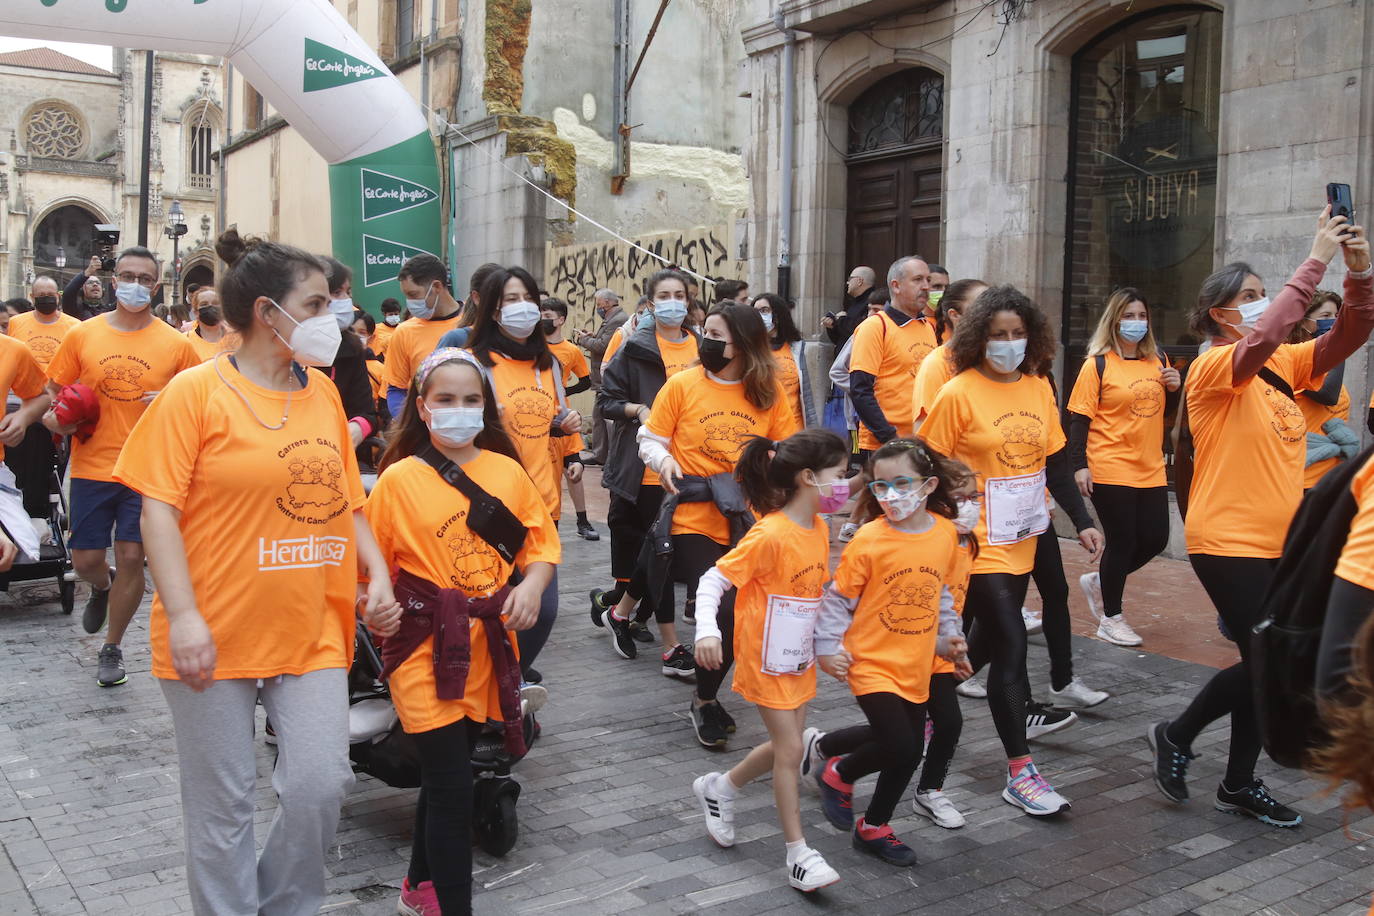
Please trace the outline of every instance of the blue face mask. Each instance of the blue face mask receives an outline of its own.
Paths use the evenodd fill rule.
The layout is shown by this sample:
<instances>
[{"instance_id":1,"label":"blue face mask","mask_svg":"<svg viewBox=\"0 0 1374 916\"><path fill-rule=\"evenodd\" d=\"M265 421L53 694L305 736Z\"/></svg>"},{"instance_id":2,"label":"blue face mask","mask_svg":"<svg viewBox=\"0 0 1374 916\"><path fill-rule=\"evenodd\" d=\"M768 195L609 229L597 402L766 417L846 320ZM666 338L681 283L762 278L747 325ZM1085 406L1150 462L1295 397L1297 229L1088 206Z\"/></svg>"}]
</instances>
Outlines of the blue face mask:
<instances>
[{"instance_id":1,"label":"blue face mask","mask_svg":"<svg viewBox=\"0 0 1374 916\"><path fill-rule=\"evenodd\" d=\"M772 332L774 328L774 322L772 312L758 312L759 316L763 322L764 326L767 331Z\"/></svg>"},{"instance_id":2,"label":"blue face mask","mask_svg":"<svg viewBox=\"0 0 1374 916\"><path fill-rule=\"evenodd\" d=\"M1139 342L1147 335L1149 328L1148 320L1134 319L1135 320L1124 319L1119 322L1119 332L1121 337L1130 342Z\"/></svg>"},{"instance_id":3,"label":"blue face mask","mask_svg":"<svg viewBox=\"0 0 1374 916\"><path fill-rule=\"evenodd\" d=\"M655 301L654 313L657 322L665 327L676 328L681 326L687 314L687 305L685 301L673 299Z\"/></svg>"},{"instance_id":4,"label":"blue face mask","mask_svg":"<svg viewBox=\"0 0 1374 916\"><path fill-rule=\"evenodd\" d=\"M1336 322L1335 316L1330 318L1323 318L1315 319L1316 329L1313 336L1320 336L1330 331Z\"/></svg>"}]
</instances>

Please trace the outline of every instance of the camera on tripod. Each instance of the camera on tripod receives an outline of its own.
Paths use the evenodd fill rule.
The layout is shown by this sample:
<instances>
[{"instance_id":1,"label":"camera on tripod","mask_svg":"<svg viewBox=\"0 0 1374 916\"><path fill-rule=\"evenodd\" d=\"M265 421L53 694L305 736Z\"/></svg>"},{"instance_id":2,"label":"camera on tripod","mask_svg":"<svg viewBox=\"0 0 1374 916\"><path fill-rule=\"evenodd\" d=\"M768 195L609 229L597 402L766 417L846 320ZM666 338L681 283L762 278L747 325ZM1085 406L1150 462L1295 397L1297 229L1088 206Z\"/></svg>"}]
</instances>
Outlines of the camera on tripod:
<instances>
[{"instance_id":1,"label":"camera on tripod","mask_svg":"<svg viewBox=\"0 0 1374 916\"><path fill-rule=\"evenodd\" d=\"M94 229L93 242L95 254L100 257L102 271L110 272L114 271L116 259L115 255L120 237L120 230L117 226L110 224L95 224Z\"/></svg>"}]
</instances>

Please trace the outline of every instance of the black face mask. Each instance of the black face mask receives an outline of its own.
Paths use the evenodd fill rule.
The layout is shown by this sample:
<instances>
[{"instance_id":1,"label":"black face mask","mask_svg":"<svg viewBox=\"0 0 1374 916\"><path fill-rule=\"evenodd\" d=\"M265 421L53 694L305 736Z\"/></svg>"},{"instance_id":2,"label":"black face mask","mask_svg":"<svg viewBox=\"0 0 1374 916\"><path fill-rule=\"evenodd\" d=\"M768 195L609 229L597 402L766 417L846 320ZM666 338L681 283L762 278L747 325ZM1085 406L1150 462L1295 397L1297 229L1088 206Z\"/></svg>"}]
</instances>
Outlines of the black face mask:
<instances>
[{"instance_id":1,"label":"black face mask","mask_svg":"<svg viewBox=\"0 0 1374 916\"><path fill-rule=\"evenodd\" d=\"M540 319L540 326L545 336L552 336L556 331L554 319Z\"/></svg>"},{"instance_id":2,"label":"black face mask","mask_svg":"<svg viewBox=\"0 0 1374 916\"><path fill-rule=\"evenodd\" d=\"M221 317L220 309L215 306L198 307L197 315L199 323L209 327L213 327L220 323Z\"/></svg>"},{"instance_id":3,"label":"black face mask","mask_svg":"<svg viewBox=\"0 0 1374 916\"><path fill-rule=\"evenodd\" d=\"M705 338L700 341L699 348L699 358L704 368L713 373L718 373L731 363L732 359L726 357L724 353L727 344L724 340Z\"/></svg>"},{"instance_id":4,"label":"black face mask","mask_svg":"<svg viewBox=\"0 0 1374 916\"><path fill-rule=\"evenodd\" d=\"M42 314L46 315L50 315L56 312L58 307L58 301L57 297L51 296L44 296L34 298L34 305L36 310Z\"/></svg>"}]
</instances>

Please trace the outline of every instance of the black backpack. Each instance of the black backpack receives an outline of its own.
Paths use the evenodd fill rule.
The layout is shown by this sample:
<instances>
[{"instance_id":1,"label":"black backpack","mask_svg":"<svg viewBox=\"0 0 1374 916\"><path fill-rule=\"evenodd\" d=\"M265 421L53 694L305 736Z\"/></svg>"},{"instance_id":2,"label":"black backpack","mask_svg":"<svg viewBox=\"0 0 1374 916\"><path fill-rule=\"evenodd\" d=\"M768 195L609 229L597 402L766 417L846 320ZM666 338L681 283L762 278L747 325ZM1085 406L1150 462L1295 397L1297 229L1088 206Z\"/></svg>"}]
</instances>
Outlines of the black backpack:
<instances>
[{"instance_id":1,"label":"black backpack","mask_svg":"<svg viewBox=\"0 0 1374 916\"><path fill-rule=\"evenodd\" d=\"M1256 714L1265 750L1275 762L1294 769L1305 765L1309 751L1329 744L1329 736L1320 715L1316 694L1316 675L1321 639L1334 572L1359 505L1351 492L1351 482L1374 454L1374 446L1324 476L1305 496L1289 527L1282 554L1251 635L1250 667Z\"/></svg>"}]
</instances>

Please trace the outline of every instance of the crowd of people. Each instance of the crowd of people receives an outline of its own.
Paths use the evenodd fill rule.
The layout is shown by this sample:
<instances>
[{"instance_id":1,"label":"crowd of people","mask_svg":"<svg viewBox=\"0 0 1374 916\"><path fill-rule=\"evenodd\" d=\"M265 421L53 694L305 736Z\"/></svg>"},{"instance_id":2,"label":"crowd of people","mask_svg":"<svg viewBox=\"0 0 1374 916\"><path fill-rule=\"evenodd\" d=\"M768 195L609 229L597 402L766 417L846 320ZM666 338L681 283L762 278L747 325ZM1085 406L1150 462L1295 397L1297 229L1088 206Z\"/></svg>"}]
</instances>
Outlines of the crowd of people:
<instances>
[{"instance_id":1,"label":"crowd of people","mask_svg":"<svg viewBox=\"0 0 1374 916\"><path fill-rule=\"evenodd\" d=\"M10 450L0 482L41 518L54 464L67 463L72 565L90 589L81 624L105 635L96 672L101 688L126 683L123 641L143 596L145 562L156 585L150 624L152 665L176 725L191 901L197 912L313 913L325 896L323 861L353 776L348 755L349 673L359 619L378 642L395 713L418 749L421 787L399 911L420 916L471 911L472 753L480 729L494 727L512 753L529 749L524 720L549 697L536 663L559 619L560 513L566 486L581 539L600 541L582 486L589 465L609 492L610 581L590 594L590 620L605 633L608 665L652 653L665 676L690 683L691 732L702 748L726 749L737 727L724 687L757 708L768 738L728 770L687 778L712 842L733 846L735 798L770 773L790 886L809 893L842 877L803 836L800 783L815 782L823 814L862 853L904 868L919 858L889 824L914 777L915 812L950 830L966 817L943 791L963 729L959 697L985 699L1006 761L1003 801L1034 817L1057 815L1072 805L1038 770L1029 744L1110 698L1075 675L1065 571L1052 514L1062 512L1097 570L1079 578L1103 640L1126 647L1144 641L1126 620L1128 580L1169 542L1166 450L1174 454L1189 558L1240 661L1216 674L1179 715L1149 728L1155 784L1170 800L1186 801L1193 742L1205 726L1229 716L1232 745L1215 806L1284 827L1302 820L1254 776L1261 740L1252 698L1248 638L1303 492L1355 452L1341 365L1374 332L1374 288L1365 231L1325 212L1305 260L1271 302L1252 268L1230 263L1205 280L1191 319L1204 344L1183 376L1159 343L1150 303L1128 287L1108 298L1061 415L1051 323L1029 296L996 278L958 277L916 255L849 273L844 310L825 315L831 397L811 377L821 363L785 298L722 279L706 301L694 277L668 266L648 277L633 311L609 288L595 293L596 328L573 329L568 310L520 266L482 265L461 297L441 260L418 254L399 269L400 292L374 316L353 306L349 269L334 259L228 231L216 243L224 267L216 285L190 291L185 308L153 313L161 265L144 247L121 252L106 290L95 263L62 292L50 277L34 281L31 303L7 302L8 336L0 336L0 381L12 399L0 436ZM1360 473L1353 491L1360 505L1340 567L1343 633L1331 646L1334 694L1346 699L1324 771L1372 790L1368 771L1341 762L1367 745L1370 634L1362 625L1374 603L1374 471ZM268 712L280 804L259 854L254 848L255 706ZM806 724L820 669L855 695L853 725L825 733ZM1046 703L1032 698L1027 635L1043 630L1051 664ZM1 511L0 567L25 560L33 541ZM1342 295L1317 288L1337 252L1347 267ZM878 776L862 814L854 816L856 781ZM594 388L596 408L586 420L567 399ZM1032 577L1044 603L1039 616L1023 607Z\"/></svg>"}]
</instances>

